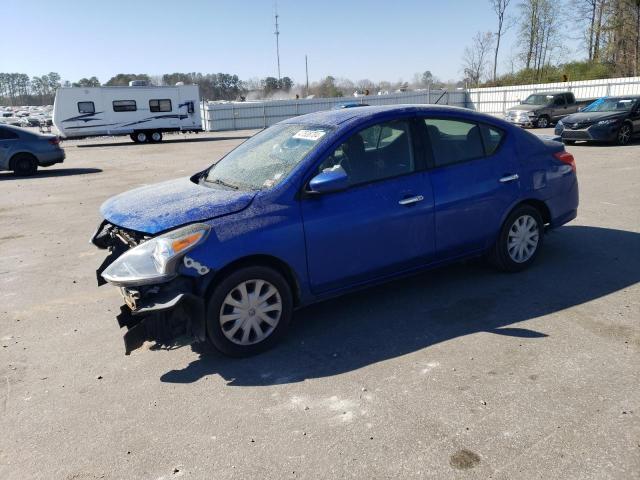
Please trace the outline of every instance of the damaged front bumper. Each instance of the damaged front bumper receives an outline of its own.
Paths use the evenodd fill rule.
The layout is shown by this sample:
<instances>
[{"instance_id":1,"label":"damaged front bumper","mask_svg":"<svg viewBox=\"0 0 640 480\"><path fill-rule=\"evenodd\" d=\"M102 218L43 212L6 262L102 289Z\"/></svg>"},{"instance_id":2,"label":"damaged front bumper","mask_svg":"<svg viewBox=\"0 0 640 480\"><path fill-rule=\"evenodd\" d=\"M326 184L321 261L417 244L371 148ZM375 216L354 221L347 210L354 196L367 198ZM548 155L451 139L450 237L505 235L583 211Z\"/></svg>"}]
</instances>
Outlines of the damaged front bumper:
<instances>
[{"instance_id":1,"label":"damaged front bumper","mask_svg":"<svg viewBox=\"0 0 640 480\"><path fill-rule=\"evenodd\" d=\"M121 287L121 292L126 304L120 307L120 313L117 317L119 327L128 329L124 335L125 351L126 355L139 348L147 341L154 341L158 347L169 348L189 344L195 341L204 341L206 336L205 319L205 307L202 297L193 293L193 289L189 284L193 281L185 278L179 278L164 285L132 289Z\"/></svg>"},{"instance_id":2,"label":"damaged front bumper","mask_svg":"<svg viewBox=\"0 0 640 480\"><path fill-rule=\"evenodd\" d=\"M206 340L205 313L205 306L202 294L197 287L197 278L180 276L163 284L120 288L125 304L121 306L117 319L120 327L128 330L124 333L125 355L139 348L147 341L155 342L157 347L171 348ZM107 283L102 276L102 272L123 253L150 238L136 232L129 231L105 222L100 225L90 242L101 249L109 249L109 254L96 271L97 282L99 286Z\"/></svg>"}]
</instances>

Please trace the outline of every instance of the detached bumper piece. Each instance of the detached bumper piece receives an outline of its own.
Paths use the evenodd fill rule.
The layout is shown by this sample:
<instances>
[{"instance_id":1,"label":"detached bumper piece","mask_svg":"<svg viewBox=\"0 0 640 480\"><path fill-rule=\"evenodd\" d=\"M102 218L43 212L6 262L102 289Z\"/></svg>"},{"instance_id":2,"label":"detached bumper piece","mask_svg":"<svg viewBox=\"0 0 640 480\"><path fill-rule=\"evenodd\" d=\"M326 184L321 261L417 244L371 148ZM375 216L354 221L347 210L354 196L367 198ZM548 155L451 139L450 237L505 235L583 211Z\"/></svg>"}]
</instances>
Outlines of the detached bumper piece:
<instances>
[{"instance_id":1,"label":"detached bumper piece","mask_svg":"<svg viewBox=\"0 0 640 480\"><path fill-rule=\"evenodd\" d=\"M121 328L128 328L124 335L125 355L129 355L133 351L141 347L146 340L155 342L157 348L169 348L187 345L197 341L205 341L205 308L203 299L193 294L179 291L175 288L170 288L154 294L149 294L140 299L134 299L126 296L136 292L123 292L127 305L123 305L117 319Z\"/></svg>"}]
</instances>

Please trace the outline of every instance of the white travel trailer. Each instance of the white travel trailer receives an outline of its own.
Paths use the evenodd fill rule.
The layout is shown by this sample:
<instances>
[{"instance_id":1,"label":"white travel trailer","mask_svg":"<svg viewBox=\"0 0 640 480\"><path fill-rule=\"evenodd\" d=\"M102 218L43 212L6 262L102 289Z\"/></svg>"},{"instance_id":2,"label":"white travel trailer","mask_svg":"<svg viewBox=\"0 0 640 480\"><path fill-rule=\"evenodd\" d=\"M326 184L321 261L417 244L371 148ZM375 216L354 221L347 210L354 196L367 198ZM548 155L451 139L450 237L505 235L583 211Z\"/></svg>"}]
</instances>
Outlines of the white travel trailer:
<instances>
[{"instance_id":1,"label":"white travel trailer","mask_svg":"<svg viewBox=\"0 0 640 480\"><path fill-rule=\"evenodd\" d=\"M200 108L199 90L197 85L155 86L137 85L131 81L136 86L76 87L60 88L56 95L53 112L53 122L62 137L69 138L109 135L129 135L134 142L141 143L162 141L162 132L179 131L202 131Z\"/></svg>"}]
</instances>

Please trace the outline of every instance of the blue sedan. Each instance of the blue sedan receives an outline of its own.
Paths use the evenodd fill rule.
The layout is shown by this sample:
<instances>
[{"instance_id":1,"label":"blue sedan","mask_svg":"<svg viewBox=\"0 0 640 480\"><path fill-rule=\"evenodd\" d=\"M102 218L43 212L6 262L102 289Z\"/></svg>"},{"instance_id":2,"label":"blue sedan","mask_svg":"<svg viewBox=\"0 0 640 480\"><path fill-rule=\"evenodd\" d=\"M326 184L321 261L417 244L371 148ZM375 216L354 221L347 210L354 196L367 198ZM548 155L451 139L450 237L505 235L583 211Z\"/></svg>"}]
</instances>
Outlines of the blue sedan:
<instances>
[{"instance_id":1,"label":"blue sedan","mask_svg":"<svg viewBox=\"0 0 640 480\"><path fill-rule=\"evenodd\" d=\"M209 340L219 351L232 356L252 355L271 346L284 335L291 322L293 309L372 284L471 257L489 257L497 268L513 273L529 267L539 254L546 229L557 227L577 217L578 189L575 161L560 142L541 138L498 119L463 109L438 106L391 106L327 111L292 118L269 128L250 138L215 164L194 176L139 188L107 200L100 209L104 219L91 241L110 253L97 272L99 281L119 287L125 302L117 321L127 329L124 337L127 354L149 340L167 346Z\"/></svg>"}]
</instances>

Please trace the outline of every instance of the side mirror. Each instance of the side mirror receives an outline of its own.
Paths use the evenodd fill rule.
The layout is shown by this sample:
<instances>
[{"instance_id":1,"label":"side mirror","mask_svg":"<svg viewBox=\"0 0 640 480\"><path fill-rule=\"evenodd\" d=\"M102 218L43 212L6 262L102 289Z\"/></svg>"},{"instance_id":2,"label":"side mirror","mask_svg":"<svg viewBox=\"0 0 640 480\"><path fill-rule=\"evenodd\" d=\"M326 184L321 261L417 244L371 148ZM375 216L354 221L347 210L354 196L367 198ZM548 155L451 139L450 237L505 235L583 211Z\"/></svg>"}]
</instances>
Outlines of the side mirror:
<instances>
[{"instance_id":1,"label":"side mirror","mask_svg":"<svg viewBox=\"0 0 640 480\"><path fill-rule=\"evenodd\" d=\"M348 176L344 169L340 166L336 166L331 169L326 170L312 178L309 184L310 191L314 193L327 193L334 192L346 189L349 185L349 181Z\"/></svg>"}]
</instances>

